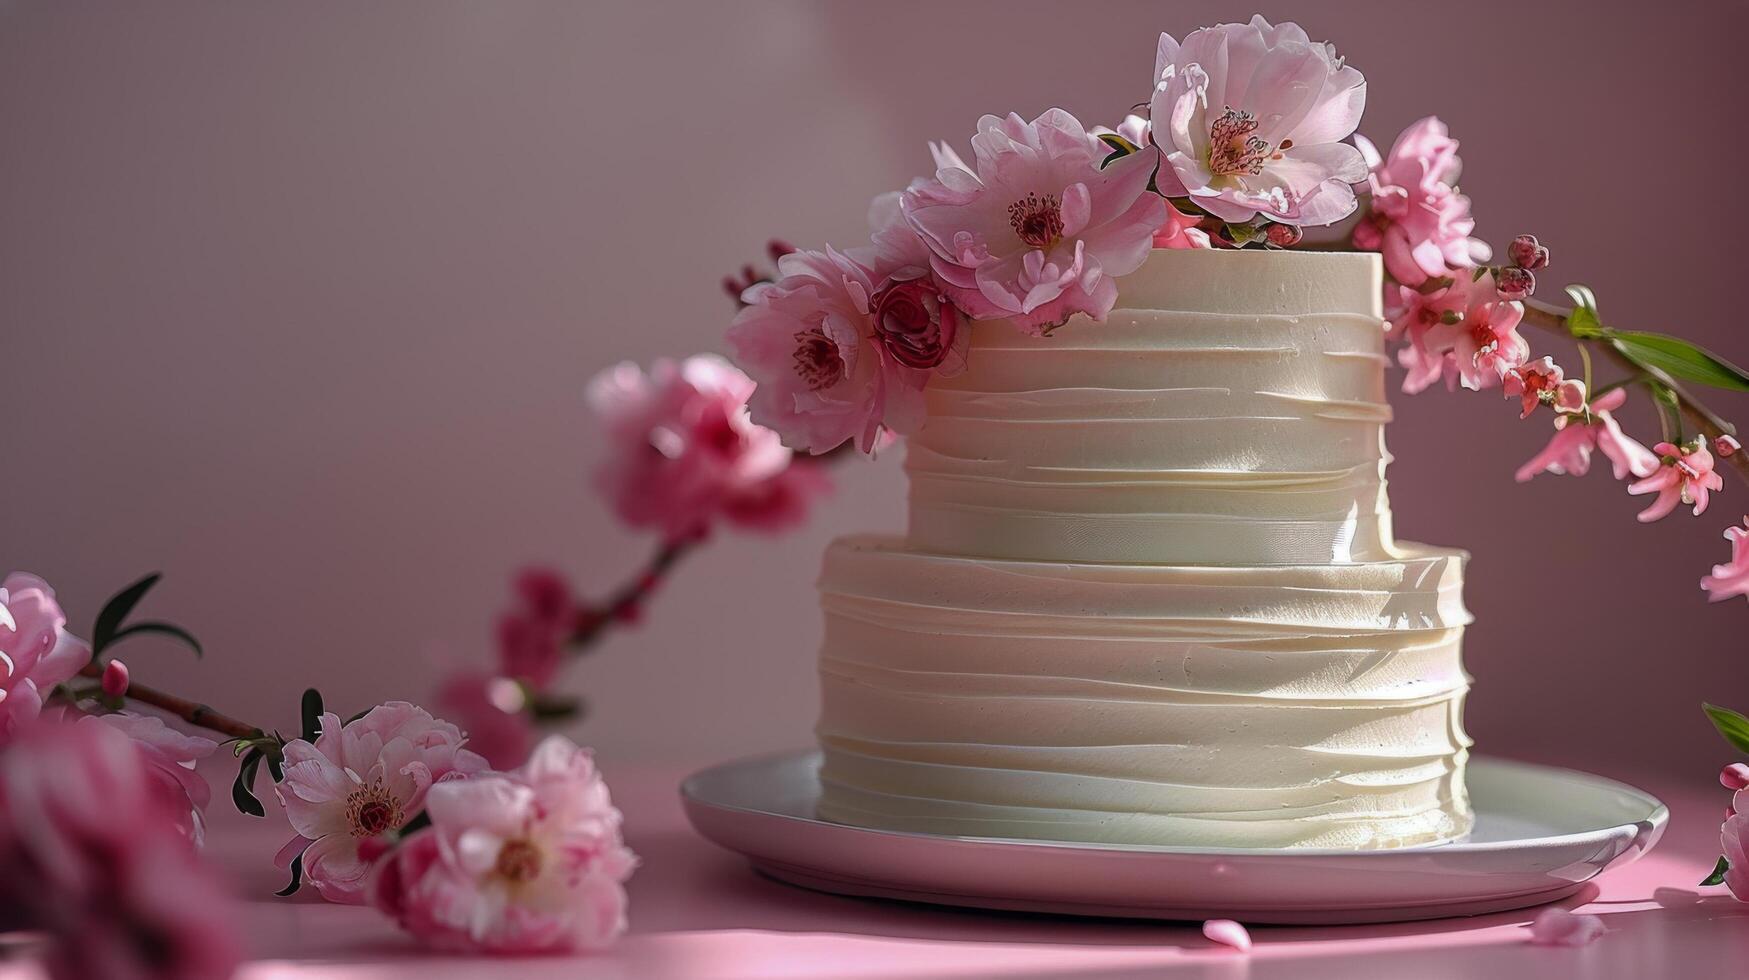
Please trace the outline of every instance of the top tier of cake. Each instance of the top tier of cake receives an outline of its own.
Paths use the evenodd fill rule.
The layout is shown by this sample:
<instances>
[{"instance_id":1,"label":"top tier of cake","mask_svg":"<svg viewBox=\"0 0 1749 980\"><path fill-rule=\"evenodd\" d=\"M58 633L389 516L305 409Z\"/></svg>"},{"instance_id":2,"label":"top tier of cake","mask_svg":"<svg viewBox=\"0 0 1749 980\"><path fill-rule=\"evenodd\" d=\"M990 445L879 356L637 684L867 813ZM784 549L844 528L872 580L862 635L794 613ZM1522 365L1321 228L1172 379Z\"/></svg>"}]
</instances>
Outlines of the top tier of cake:
<instances>
[{"instance_id":1,"label":"top tier of cake","mask_svg":"<svg viewBox=\"0 0 1749 980\"><path fill-rule=\"evenodd\" d=\"M1103 325L1077 317L1047 337L1029 337L1001 320L974 324L967 372L931 383L925 427L909 439L910 547L925 552L1050 561L1244 565L1315 564L1369 561L1393 556L1382 431L1391 414L1385 395L1380 263L1375 255L1243 250L1156 250L1139 271L1121 280L1117 305Z\"/></svg>"}]
</instances>

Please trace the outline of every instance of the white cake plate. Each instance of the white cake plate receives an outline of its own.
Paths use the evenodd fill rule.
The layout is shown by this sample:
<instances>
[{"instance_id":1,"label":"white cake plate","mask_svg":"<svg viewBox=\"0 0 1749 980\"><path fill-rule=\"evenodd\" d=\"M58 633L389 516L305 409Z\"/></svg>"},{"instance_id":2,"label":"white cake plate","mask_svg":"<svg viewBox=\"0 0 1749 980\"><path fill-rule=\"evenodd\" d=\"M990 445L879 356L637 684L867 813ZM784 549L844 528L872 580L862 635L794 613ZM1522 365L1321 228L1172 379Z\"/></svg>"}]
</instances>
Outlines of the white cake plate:
<instances>
[{"instance_id":1,"label":"white cake plate","mask_svg":"<svg viewBox=\"0 0 1749 980\"><path fill-rule=\"evenodd\" d=\"M1467 781L1478 821L1473 835L1462 843L1377 851L1272 850L1068 843L946 836L872 830L817 819L819 752L803 751L725 763L696 773L681 784L687 816L703 837L748 857L757 870L780 880L819 891L960 906L1082 915L1184 920L1231 918L1250 923L1334 924L1397 921L1489 913L1561 900L1607 869L1629 863L1655 845L1669 819L1666 807L1650 795L1620 783L1574 771L1485 758L1471 758Z\"/></svg>"}]
</instances>

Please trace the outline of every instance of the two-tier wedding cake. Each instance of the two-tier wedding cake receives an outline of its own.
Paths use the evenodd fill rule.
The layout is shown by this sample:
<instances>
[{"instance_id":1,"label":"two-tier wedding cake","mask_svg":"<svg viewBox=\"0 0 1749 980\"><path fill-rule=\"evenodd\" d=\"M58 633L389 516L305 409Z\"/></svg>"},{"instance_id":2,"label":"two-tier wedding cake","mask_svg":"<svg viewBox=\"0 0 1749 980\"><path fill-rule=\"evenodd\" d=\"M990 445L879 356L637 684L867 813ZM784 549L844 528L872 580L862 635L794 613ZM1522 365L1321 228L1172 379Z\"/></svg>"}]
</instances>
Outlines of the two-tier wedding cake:
<instances>
[{"instance_id":1,"label":"two-tier wedding cake","mask_svg":"<svg viewBox=\"0 0 1749 980\"><path fill-rule=\"evenodd\" d=\"M1449 841L1472 826L1465 775L1462 551L1394 543L1384 481L1385 390L1380 261L1375 255L1187 249L1156 251L1120 284L1116 306L1102 325L1078 316L1046 336L1031 336L997 319L973 324L967 371L929 386L925 423L909 440L910 520L907 537L849 536L830 546L819 585L826 624L821 659L822 817L861 826L955 835L1198 846L1375 848Z\"/></svg>"}]
</instances>

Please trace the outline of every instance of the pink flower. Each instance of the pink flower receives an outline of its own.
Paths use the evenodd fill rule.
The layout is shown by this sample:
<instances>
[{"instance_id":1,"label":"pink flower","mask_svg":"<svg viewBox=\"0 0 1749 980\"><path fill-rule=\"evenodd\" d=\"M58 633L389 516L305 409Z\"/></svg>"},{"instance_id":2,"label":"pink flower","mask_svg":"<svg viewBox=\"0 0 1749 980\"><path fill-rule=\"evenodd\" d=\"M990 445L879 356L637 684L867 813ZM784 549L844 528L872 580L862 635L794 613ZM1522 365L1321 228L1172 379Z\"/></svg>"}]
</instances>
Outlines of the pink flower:
<instances>
[{"instance_id":1,"label":"pink flower","mask_svg":"<svg viewBox=\"0 0 1749 980\"><path fill-rule=\"evenodd\" d=\"M970 168L950 152L937 152L939 167L934 177L914 183L902 196L903 212L930 250L932 268L952 302L979 319L1005 318L1031 333L1046 333L1079 312L1102 321L1116 300L1115 278L1133 272L1147 258L1155 230L1163 225L1165 203L1146 186L1157 162L1154 153L1131 153L1100 167L1109 150L1068 112L1053 108L1029 123L1017 115L982 117L973 140L974 165Z\"/></svg>"},{"instance_id":2,"label":"pink flower","mask_svg":"<svg viewBox=\"0 0 1749 980\"><path fill-rule=\"evenodd\" d=\"M284 779L275 790L296 833L310 843L303 853L305 874L322 897L332 902L360 904L369 861L360 855L360 842L394 832L423 808L426 792L436 782L485 770L485 760L464 747L465 738L456 726L436 719L417 706L404 702L389 702L372 709L359 720L343 725L333 712L322 715L320 733L313 743L295 739L285 745Z\"/></svg>"},{"instance_id":3,"label":"pink flower","mask_svg":"<svg viewBox=\"0 0 1749 980\"><path fill-rule=\"evenodd\" d=\"M1723 853L1729 864L1724 881L1731 894L1741 901L1749 901L1749 813L1734 806L1735 811L1721 825L1721 844Z\"/></svg>"},{"instance_id":4,"label":"pink flower","mask_svg":"<svg viewBox=\"0 0 1749 980\"><path fill-rule=\"evenodd\" d=\"M1445 125L1434 116L1413 123L1397 138L1388 156L1381 157L1371 142L1357 134L1354 139L1369 168L1372 194L1366 234L1357 233L1356 244L1382 253L1389 275L1403 285L1418 286L1431 277L1454 276L1489 259L1488 246L1469 236L1475 227L1468 199L1454 190L1461 164L1456 152L1459 143L1449 138Z\"/></svg>"},{"instance_id":5,"label":"pink flower","mask_svg":"<svg viewBox=\"0 0 1749 980\"><path fill-rule=\"evenodd\" d=\"M65 631L66 617L55 599L54 591L41 579L25 573L12 573L0 582L0 744L17 728L39 716L45 696L57 685L74 677L91 659L91 649Z\"/></svg>"},{"instance_id":6,"label":"pink flower","mask_svg":"<svg viewBox=\"0 0 1749 980\"><path fill-rule=\"evenodd\" d=\"M409 837L379 865L370 885L370 903L395 918L402 927L437 949L502 953L557 952L604 947L626 928L626 900L623 885L637 861L620 839L620 816L587 751L556 735L543 740L522 770L504 775L489 775L433 787L427 800L432 826Z\"/></svg>"},{"instance_id":7,"label":"pink flower","mask_svg":"<svg viewBox=\"0 0 1749 980\"><path fill-rule=\"evenodd\" d=\"M1595 398L1590 405L1590 422L1580 414L1560 413L1555 420L1556 433L1545 448L1520 468L1515 475L1518 482L1525 482L1542 472L1583 476L1588 470L1593 448L1600 449L1611 462L1615 479L1624 479L1630 474L1642 477L1649 476L1657 470L1660 461L1651 451L1622 432L1612 413L1624 403L1627 393L1625 388L1615 388Z\"/></svg>"},{"instance_id":8,"label":"pink flower","mask_svg":"<svg viewBox=\"0 0 1749 980\"><path fill-rule=\"evenodd\" d=\"M1455 278L1451 285L1432 296L1420 297L1411 304L1416 311L1406 328L1409 345L1399 351L1399 360L1407 370L1403 389L1416 394L1444 376L1449 388L1459 384L1476 391L1498 385L1507 371L1525 363L1529 357L1529 345L1516 331L1523 314L1523 304L1499 299L1489 273L1477 278L1466 273Z\"/></svg>"},{"instance_id":9,"label":"pink flower","mask_svg":"<svg viewBox=\"0 0 1749 980\"><path fill-rule=\"evenodd\" d=\"M1559 412L1573 413L1583 411L1586 401L1583 381L1564 379L1562 369L1547 355L1536 361L1508 368L1502 379L1505 396L1518 396L1521 400L1521 418L1526 418L1540 404L1549 404Z\"/></svg>"},{"instance_id":10,"label":"pink flower","mask_svg":"<svg viewBox=\"0 0 1749 980\"><path fill-rule=\"evenodd\" d=\"M1697 517L1707 509L1710 491L1723 489L1723 478L1714 471L1714 459L1704 444L1704 439L1697 439L1687 448L1665 442L1657 444L1653 449L1662 459L1662 464L1656 472L1630 485L1627 489L1632 496L1656 492L1657 496L1649 507L1637 516L1643 524L1655 521L1669 514L1679 504L1693 504L1692 513Z\"/></svg>"},{"instance_id":11,"label":"pink flower","mask_svg":"<svg viewBox=\"0 0 1749 980\"><path fill-rule=\"evenodd\" d=\"M1154 230L1152 247L1156 249L1207 248L1211 245L1207 232L1197 227L1198 218L1181 212L1168 201L1166 204L1163 223ZM1151 154L1157 154L1158 150L1151 145L1151 132L1149 119L1130 113L1116 129L1096 125L1091 131L1094 136L1111 135L1120 137L1131 145Z\"/></svg>"},{"instance_id":12,"label":"pink flower","mask_svg":"<svg viewBox=\"0 0 1749 980\"><path fill-rule=\"evenodd\" d=\"M52 938L47 967L56 980L221 980L231 976L239 961L239 923L234 901L178 831L179 814L167 807L130 740L109 725L44 723L21 729L15 742L0 755L0 911L0 927L41 929Z\"/></svg>"},{"instance_id":13,"label":"pink flower","mask_svg":"<svg viewBox=\"0 0 1749 980\"><path fill-rule=\"evenodd\" d=\"M1297 225L1327 225L1346 217L1357 205L1351 185L1367 178L1367 163L1358 148L1339 142L1354 132L1363 112L1366 88L1361 72L1344 65L1329 45L1310 42L1305 32L1292 22L1273 27L1259 15L1246 24L1226 24L1193 32L1180 44L1164 33L1158 43L1154 92L1151 103L1152 135L1164 158L1155 183L1168 198L1190 197L1197 206L1223 221L1244 222L1259 216Z\"/></svg>"},{"instance_id":14,"label":"pink flower","mask_svg":"<svg viewBox=\"0 0 1749 980\"><path fill-rule=\"evenodd\" d=\"M478 753L493 769L510 769L526 759L536 739L536 729L526 707L526 694L514 680L474 671L464 671L453 674L441 684L435 696L436 704L446 717L454 718L466 732L468 750Z\"/></svg>"},{"instance_id":15,"label":"pink flower","mask_svg":"<svg viewBox=\"0 0 1749 980\"><path fill-rule=\"evenodd\" d=\"M1738 595L1749 596L1749 528L1749 516L1743 525L1729 527L1724 532L1724 537L1731 542L1732 553L1729 563L1714 565L1712 574L1701 579L1700 587L1709 593L1709 601L1716 602ZM1742 789L1742 785L1731 788Z\"/></svg>"},{"instance_id":16,"label":"pink flower","mask_svg":"<svg viewBox=\"0 0 1749 980\"><path fill-rule=\"evenodd\" d=\"M673 538L701 532L720 516L743 526L770 526L769 516L749 503L770 498L772 482L781 481L792 456L777 433L752 421L746 405L755 385L745 374L715 355L698 355L680 362L658 360L647 375L634 364L624 363L600 373L590 384L589 400L604 424L610 443L610 454L597 471L597 483L622 519L633 526L657 528Z\"/></svg>"},{"instance_id":17,"label":"pink flower","mask_svg":"<svg viewBox=\"0 0 1749 980\"><path fill-rule=\"evenodd\" d=\"M1589 944L1608 932L1600 916L1593 915L1579 915L1557 907L1550 907L1539 913L1531 924L1531 942L1536 945L1551 946L1580 946Z\"/></svg>"},{"instance_id":18,"label":"pink flower","mask_svg":"<svg viewBox=\"0 0 1749 980\"><path fill-rule=\"evenodd\" d=\"M500 669L504 676L519 680L538 690L550 686L563 660L564 648L575 627L578 609L569 584L562 575L550 569L529 566L516 575L512 606L500 615L496 625L497 650Z\"/></svg>"},{"instance_id":19,"label":"pink flower","mask_svg":"<svg viewBox=\"0 0 1749 980\"><path fill-rule=\"evenodd\" d=\"M86 716L77 723L103 725L125 734L138 750L149 787L165 803L164 810L174 816L177 829L197 846L204 842L205 814L211 795L209 784L195 769L198 761L211 755L219 743L211 739L178 731L156 717L123 711L99 716Z\"/></svg>"}]
</instances>

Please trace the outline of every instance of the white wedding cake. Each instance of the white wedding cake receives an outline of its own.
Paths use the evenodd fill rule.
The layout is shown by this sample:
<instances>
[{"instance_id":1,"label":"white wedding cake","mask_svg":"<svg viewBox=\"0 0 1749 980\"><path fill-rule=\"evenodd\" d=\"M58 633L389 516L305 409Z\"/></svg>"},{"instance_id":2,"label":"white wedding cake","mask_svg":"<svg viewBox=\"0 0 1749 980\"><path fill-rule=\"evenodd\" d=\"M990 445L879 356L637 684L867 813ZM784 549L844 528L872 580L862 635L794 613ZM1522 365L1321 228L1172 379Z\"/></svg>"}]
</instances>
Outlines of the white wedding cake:
<instances>
[{"instance_id":1,"label":"white wedding cake","mask_svg":"<svg viewBox=\"0 0 1749 980\"><path fill-rule=\"evenodd\" d=\"M1158 251L1121 283L1117 307L1103 324L1078 316L1048 336L1032 337L999 320L974 323L967 371L929 386L927 423L909 441L910 523L907 537L851 536L831 545L819 584L826 625L821 661L822 818L854 825L951 835L1192 846L1377 848L1450 841L1470 831L1461 707L1469 683L1460 663L1463 552L1394 542L1384 479L1386 404L1380 261L1376 255L1191 249Z\"/></svg>"}]
</instances>

